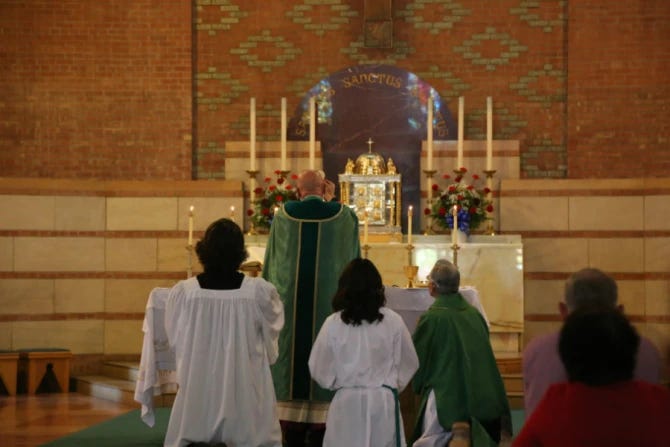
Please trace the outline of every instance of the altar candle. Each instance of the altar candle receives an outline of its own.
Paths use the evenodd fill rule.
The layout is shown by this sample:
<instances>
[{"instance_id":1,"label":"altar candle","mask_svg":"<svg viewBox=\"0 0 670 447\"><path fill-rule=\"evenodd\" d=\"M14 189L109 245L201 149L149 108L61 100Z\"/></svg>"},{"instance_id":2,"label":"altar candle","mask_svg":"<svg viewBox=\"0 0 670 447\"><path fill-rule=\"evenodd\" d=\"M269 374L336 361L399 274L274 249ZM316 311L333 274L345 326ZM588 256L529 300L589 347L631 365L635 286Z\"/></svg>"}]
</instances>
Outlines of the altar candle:
<instances>
[{"instance_id":1,"label":"altar candle","mask_svg":"<svg viewBox=\"0 0 670 447\"><path fill-rule=\"evenodd\" d=\"M452 239L452 243L453 245L457 245L458 239L457 233L458 225L458 216L457 209L458 211L457 205L454 205L452 209L453 219Z\"/></svg>"},{"instance_id":2,"label":"altar candle","mask_svg":"<svg viewBox=\"0 0 670 447\"><path fill-rule=\"evenodd\" d=\"M458 103L458 134L457 151L457 155L456 170L460 170L461 167L463 167L463 153L464 131L464 97L460 95Z\"/></svg>"},{"instance_id":3,"label":"altar candle","mask_svg":"<svg viewBox=\"0 0 670 447\"><path fill-rule=\"evenodd\" d=\"M492 170L492 136L493 132L492 121L492 97L488 96L486 101L487 103L487 118L486 129L487 133L486 154L486 170Z\"/></svg>"},{"instance_id":4,"label":"altar candle","mask_svg":"<svg viewBox=\"0 0 670 447\"><path fill-rule=\"evenodd\" d=\"M256 120L255 99L253 96L250 100L250 170L253 171L256 169Z\"/></svg>"},{"instance_id":5,"label":"altar candle","mask_svg":"<svg viewBox=\"0 0 670 447\"><path fill-rule=\"evenodd\" d=\"M286 98L282 96L281 101L281 155L280 166L281 170L286 171L287 151L287 105Z\"/></svg>"},{"instance_id":6,"label":"altar candle","mask_svg":"<svg viewBox=\"0 0 670 447\"><path fill-rule=\"evenodd\" d=\"M433 166L433 102L432 97L429 97L427 104L427 166L426 170L432 170Z\"/></svg>"},{"instance_id":7,"label":"altar candle","mask_svg":"<svg viewBox=\"0 0 670 447\"><path fill-rule=\"evenodd\" d=\"M408 215L407 213L408 221L408 245L411 245L412 241L412 223L413 211L413 207L410 205L408 208Z\"/></svg>"},{"instance_id":8,"label":"altar candle","mask_svg":"<svg viewBox=\"0 0 670 447\"><path fill-rule=\"evenodd\" d=\"M363 241L364 245L367 245L368 243L368 226L369 216L367 211L365 211L364 216L364 234Z\"/></svg>"},{"instance_id":9,"label":"altar candle","mask_svg":"<svg viewBox=\"0 0 670 447\"><path fill-rule=\"evenodd\" d=\"M235 206L231 206L230 209L230 218L234 223L235 221Z\"/></svg>"},{"instance_id":10,"label":"altar candle","mask_svg":"<svg viewBox=\"0 0 670 447\"><path fill-rule=\"evenodd\" d=\"M309 101L310 130L309 151L309 169L315 169L315 149L316 137L315 102L315 98L311 97Z\"/></svg>"},{"instance_id":11,"label":"altar candle","mask_svg":"<svg viewBox=\"0 0 670 447\"><path fill-rule=\"evenodd\" d=\"M273 212L273 216L276 216L279 211L279 207L277 206L275 206Z\"/></svg>"},{"instance_id":12,"label":"altar candle","mask_svg":"<svg viewBox=\"0 0 670 447\"><path fill-rule=\"evenodd\" d=\"M188 245L191 246L193 245L193 238L194 216L194 207L195 206L191 205L189 210L188 223Z\"/></svg>"}]
</instances>

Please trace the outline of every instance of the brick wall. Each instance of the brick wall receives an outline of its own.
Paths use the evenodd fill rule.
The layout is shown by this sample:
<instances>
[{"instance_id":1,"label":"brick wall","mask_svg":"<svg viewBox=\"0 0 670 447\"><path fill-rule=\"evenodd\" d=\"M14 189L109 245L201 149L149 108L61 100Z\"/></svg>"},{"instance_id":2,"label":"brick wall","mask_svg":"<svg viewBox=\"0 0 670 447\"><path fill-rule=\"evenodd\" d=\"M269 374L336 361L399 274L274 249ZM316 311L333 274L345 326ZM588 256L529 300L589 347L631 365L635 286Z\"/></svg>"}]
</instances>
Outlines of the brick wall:
<instances>
[{"instance_id":1,"label":"brick wall","mask_svg":"<svg viewBox=\"0 0 670 447\"><path fill-rule=\"evenodd\" d=\"M248 139L248 98L257 97L257 136L260 141L278 139L280 97L287 96L291 112L308 89L327 74L352 65L371 62L394 64L413 72L432 84L453 110L459 94L466 97L466 139L484 139L485 96L494 97L494 139L520 140L522 178L665 177L670 166L668 108L670 49L670 2L663 0L604 1L530 0L393 1L394 43L392 50L363 48L363 0L228 0L215 2L207 0L118 0L103 2L74 1L0 0L0 71L3 82L0 87L0 176L77 177L111 179L185 179L193 177L201 179L225 177L226 142Z\"/></svg>"}]
</instances>

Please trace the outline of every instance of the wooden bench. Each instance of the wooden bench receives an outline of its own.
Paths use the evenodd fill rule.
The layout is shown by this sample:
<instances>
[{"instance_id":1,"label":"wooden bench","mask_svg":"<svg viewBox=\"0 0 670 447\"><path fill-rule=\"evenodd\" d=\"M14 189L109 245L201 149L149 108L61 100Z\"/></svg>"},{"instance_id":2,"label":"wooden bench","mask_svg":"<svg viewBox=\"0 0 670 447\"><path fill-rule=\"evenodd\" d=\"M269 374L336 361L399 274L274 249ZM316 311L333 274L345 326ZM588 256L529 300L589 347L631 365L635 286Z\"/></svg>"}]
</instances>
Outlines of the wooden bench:
<instances>
[{"instance_id":1,"label":"wooden bench","mask_svg":"<svg viewBox=\"0 0 670 447\"><path fill-rule=\"evenodd\" d=\"M14 351L0 351L0 379L6 388L9 395L11 396L16 394L19 356L19 353Z\"/></svg>"},{"instance_id":2,"label":"wooden bench","mask_svg":"<svg viewBox=\"0 0 670 447\"><path fill-rule=\"evenodd\" d=\"M25 372L26 382L26 390L29 395L34 395L37 389L50 368L51 369L58 383L61 392L67 393L69 389L70 361L72 354L69 350L65 349L25 349L19 350L20 366L21 370Z\"/></svg>"}]
</instances>

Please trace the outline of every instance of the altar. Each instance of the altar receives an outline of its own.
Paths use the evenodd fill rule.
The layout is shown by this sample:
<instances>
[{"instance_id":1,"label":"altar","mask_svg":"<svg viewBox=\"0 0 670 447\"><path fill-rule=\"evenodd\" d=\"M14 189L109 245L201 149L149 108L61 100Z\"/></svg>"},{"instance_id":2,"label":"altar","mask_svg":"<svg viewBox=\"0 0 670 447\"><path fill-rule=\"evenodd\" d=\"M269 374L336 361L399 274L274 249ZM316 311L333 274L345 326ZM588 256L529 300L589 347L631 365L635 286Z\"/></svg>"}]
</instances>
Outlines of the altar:
<instances>
[{"instance_id":1,"label":"altar","mask_svg":"<svg viewBox=\"0 0 670 447\"><path fill-rule=\"evenodd\" d=\"M461 276L461 285L476 288L484 311L489 321L492 347L496 353L518 354L522 347L524 309L523 280L523 247L520 235L499 235L493 236L471 235L468 242L460 244L457 260ZM369 245L368 257L379 270L385 285L405 287L408 282L403 266L408 265L408 251L406 243L394 242L375 243L373 240ZM449 235L412 235L412 264L419 267L417 278L419 287L426 278L436 260L442 258L452 260L451 240ZM245 237L251 260L263 261L267 236L254 235Z\"/></svg>"}]
</instances>

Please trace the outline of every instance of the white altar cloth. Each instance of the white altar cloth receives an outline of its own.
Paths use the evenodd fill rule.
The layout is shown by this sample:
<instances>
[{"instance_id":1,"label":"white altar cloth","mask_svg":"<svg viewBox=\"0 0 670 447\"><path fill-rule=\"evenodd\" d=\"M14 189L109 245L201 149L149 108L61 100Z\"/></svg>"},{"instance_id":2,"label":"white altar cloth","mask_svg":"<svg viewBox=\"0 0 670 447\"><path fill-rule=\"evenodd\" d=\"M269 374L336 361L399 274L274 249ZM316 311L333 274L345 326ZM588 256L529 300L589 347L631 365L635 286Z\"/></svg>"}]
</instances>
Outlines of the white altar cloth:
<instances>
[{"instance_id":1,"label":"white altar cloth","mask_svg":"<svg viewBox=\"0 0 670 447\"><path fill-rule=\"evenodd\" d=\"M151 427L155 424L155 416L153 398L164 393L175 393L177 389L175 352L169 346L165 328L165 311L170 288L154 288L151 292L147 303L143 325L144 336L140 362L139 373L135 389L134 400L141 404L141 418L144 423ZM386 286L385 293L387 302L386 306L397 312L402 317L410 332L414 331L420 317L430 306L434 300L429 294L427 288L405 288ZM480 312L488 325L489 321L479 299L479 294L475 288L467 286L459 289L464 298Z\"/></svg>"}]
</instances>

